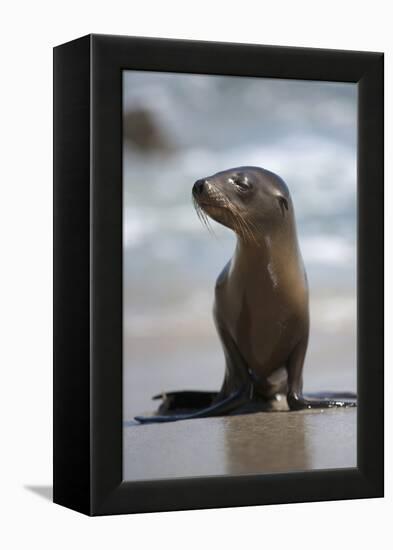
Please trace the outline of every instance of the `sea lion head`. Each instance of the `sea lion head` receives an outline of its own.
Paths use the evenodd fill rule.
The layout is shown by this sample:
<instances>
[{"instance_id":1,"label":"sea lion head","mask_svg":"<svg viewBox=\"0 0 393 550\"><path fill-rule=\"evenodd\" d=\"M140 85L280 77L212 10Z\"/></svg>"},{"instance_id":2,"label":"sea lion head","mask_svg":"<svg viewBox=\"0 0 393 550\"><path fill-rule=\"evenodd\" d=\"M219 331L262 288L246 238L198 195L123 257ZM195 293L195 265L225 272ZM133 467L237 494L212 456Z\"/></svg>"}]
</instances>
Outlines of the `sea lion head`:
<instances>
[{"instance_id":1,"label":"sea lion head","mask_svg":"<svg viewBox=\"0 0 393 550\"><path fill-rule=\"evenodd\" d=\"M285 183L278 175L259 167L250 167L246 166L230 169L196 181L192 190L193 199L198 214L206 221L206 215L219 223L230 228L246 241L258 241L258 237L271 230L284 224L291 215L293 207L288 188Z\"/></svg>"}]
</instances>

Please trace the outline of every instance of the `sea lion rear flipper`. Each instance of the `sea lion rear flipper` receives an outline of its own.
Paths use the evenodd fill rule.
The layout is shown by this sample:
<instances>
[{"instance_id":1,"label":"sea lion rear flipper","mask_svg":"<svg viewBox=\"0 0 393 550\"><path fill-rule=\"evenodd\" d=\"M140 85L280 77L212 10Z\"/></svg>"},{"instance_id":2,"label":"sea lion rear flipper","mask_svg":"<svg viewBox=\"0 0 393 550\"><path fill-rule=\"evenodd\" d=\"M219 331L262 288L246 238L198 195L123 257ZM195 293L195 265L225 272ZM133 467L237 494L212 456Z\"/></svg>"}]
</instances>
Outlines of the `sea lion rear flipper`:
<instances>
[{"instance_id":1,"label":"sea lion rear flipper","mask_svg":"<svg viewBox=\"0 0 393 550\"><path fill-rule=\"evenodd\" d=\"M220 392L187 391L183 392L172 392L154 397L157 398L165 398L158 410L158 415L147 417L134 417L139 423L153 423L219 416L239 413L251 408L260 409L259 404L251 403L253 398L253 383L245 362L233 339L216 318L217 328L223 345L226 361L226 370L224 382Z\"/></svg>"},{"instance_id":2,"label":"sea lion rear flipper","mask_svg":"<svg viewBox=\"0 0 393 550\"><path fill-rule=\"evenodd\" d=\"M218 397L218 392L198 391L174 391L172 392L166 392L154 396L153 399L156 400L160 399L163 401L158 410L158 413L182 411L189 410L195 412L195 410L207 408L212 405L214 400Z\"/></svg>"},{"instance_id":3,"label":"sea lion rear flipper","mask_svg":"<svg viewBox=\"0 0 393 550\"><path fill-rule=\"evenodd\" d=\"M234 411L248 402L249 396L245 388L241 388L224 399L208 407L190 413L169 415L159 415L147 417L138 416L134 418L141 424L152 423L160 423L191 419L202 418L213 416L222 416Z\"/></svg>"}]
</instances>

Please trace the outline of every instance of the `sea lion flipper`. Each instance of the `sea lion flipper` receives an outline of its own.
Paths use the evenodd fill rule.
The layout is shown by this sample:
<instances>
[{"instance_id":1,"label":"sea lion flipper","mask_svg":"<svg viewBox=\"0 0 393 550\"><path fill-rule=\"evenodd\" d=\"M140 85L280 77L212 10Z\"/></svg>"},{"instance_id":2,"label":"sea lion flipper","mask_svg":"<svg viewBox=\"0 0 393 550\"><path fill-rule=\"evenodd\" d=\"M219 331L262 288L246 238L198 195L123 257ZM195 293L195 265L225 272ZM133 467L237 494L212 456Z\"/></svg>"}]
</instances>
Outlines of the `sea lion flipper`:
<instances>
[{"instance_id":1,"label":"sea lion flipper","mask_svg":"<svg viewBox=\"0 0 393 550\"><path fill-rule=\"evenodd\" d=\"M218 392L214 391L196 390L177 390L175 391L163 392L159 394L154 395L152 398L153 400L162 399L166 397L173 397L182 396L186 397L188 396L197 398L199 397L203 398L204 397L206 398L215 396Z\"/></svg>"},{"instance_id":2,"label":"sea lion flipper","mask_svg":"<svg viewBox=\"0 0 393 550\"><path fill-rule=\"evenodd\" d=\"M330 392L316 394L316 397L303 395L302 388L302 377L304 360L306 352L308 340L308 329L301 341L300 341L291 354L286 365L288 377L288 387L287 400L289 409L294 410L336 408L356 407L356 397L354 394L342 393L335 394Z\"/></svg>"},{"instance_id":3,"label":"sea lion flipper","mask_svg":"<svg viewBox=\"0 0 393 550\"><path fill-rule=\"evenodd\" d=\"M234 392L224 399L205 408L191 413L181 414L177 414L159 415L147 417L139 416L135 417L135 420L142 424L151 423L160 423L191 419L211 417L212 416L220 416L225 415L243 406L249 401L248 392L243 388L242 388L235 392Z\"/></svg>"},{"instance_id":4,"label":"sea lion flipper","mask_svg":"<svg viewBox=\"0 0 393 550\"><path fill-rule=\"evenodd\" d=\"M287 397L288 405L291 410L317 409L334 408L341 408L356 407L357 405L356 401L343 400L339 399L331 399L327 398L323 399L310 399L302 395L297 395L290 392Z\"/></svg>"},{"instance_id":5,"label":"sea lion flipper","mask_svg":"<svg viewBox=\"0 0 393 550\"><path fill-rule=\"evenodd\" d=\"M195 412L195 410L207 408L212 405L214 400L218 397L218 392L209 391L174 391L172 392L165 392L154 396L153 399L157 400L161 398L162 402L158 410L158 413L182 411L187 410Z\"/></svg>"},{"instance_id":6,"label":"sea lion flipper","mask_svg":"<svg viewBox=\"0 0 393 550\"><path fill-rule=\"evenodd\" d=\"M139 423L156 423L169 422L194 418L200 418L235 414L249 409L260 410L260 404L251 403L251 398L253 394L253 385L245 362L232 338L216 319L218 331L222 340L226 361L226 375L220 392L194 391L182 391L166 392L156 395L152 399L163 399L156 415L149 417L135 417Z\"/></svg>"}]
</instances>

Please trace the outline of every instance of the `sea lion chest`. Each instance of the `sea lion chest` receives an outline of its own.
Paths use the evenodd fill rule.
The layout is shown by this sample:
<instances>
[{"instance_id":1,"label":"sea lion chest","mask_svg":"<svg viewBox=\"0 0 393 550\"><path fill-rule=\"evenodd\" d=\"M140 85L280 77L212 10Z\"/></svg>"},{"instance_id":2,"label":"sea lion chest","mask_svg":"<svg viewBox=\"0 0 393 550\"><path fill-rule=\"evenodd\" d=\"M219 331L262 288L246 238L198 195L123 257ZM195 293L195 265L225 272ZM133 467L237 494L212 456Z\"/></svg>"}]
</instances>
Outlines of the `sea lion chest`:
<instances>
[{"instance_id":1,"label":"sea lion chest","mask_svg":"<svg viewBox=\"0 0 393 550\"><path fill-rule=\"evenodd\" d=\"M228 332L248 366L258 377L266 377L275 370L285 365L298 337L300 327L297 321L302 315L302 300L297 299L297 293L285 278L285 273L271 261L262 258L251 261L238 261L234 257L225 267L218 279L216 285L214 310L216 322Z\"/></svg>"}]
</instances>

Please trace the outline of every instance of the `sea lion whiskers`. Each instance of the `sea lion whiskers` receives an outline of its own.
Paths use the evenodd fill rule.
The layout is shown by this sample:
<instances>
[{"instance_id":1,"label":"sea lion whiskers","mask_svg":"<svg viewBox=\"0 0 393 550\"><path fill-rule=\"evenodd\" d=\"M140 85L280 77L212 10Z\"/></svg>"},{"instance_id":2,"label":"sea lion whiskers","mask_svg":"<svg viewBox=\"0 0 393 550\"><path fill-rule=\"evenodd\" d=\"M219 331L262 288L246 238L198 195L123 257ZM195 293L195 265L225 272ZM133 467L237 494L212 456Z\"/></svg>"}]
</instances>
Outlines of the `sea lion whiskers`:
<instances>
[{"instance_id":1,"label":"sea lion whiskers","mask_svg":"<svg viewBox=\"0 0 393 550\"><path fill-rule=\"evenodd\" d=\"M244 214L241 209L237 207L228 201L228 208L232 216L232 220L236 229L237 229L243 238L246 242L253 243L257 246L260 246L260 244L256 237L259 232L258 228L249 219L245 218Z\"/></svg>"},{"instance_id":2,"label":"sea lion whiskers","mask_svg":"<svg viewBox=\"0 0 393 550\"><path fill-rule=\"evenodd\" d=\"M230 215L234 230L247 242L252 242L259 247L260 245L254 234L255 229L259 233L255 225L246 218L244 213L225 196L219 188L213 183L209 183L208 193L210 198L219 203L219 207L223 207ZM203 209L198 203L198 207L203 211ZM213 208L216 205L212 204Z\"/></svg>"},{"instance_id":3,"label":"sea lion whiskers","mask_svg":"<svg viewBox=\"0 0 393 550\"><path fill-rule=\"evenodd\" d=\"M250 223L248 219L244 218L243 214L238 211L237 215L238 217L237 219L244 228L246 234L246 238L245 240L256 245L256 246L260 246L260 244L256 238L253 226Z\"/></svg>"},{"instance_id":4,"label":"sea lion whiskers","mask_svg":"<svg viewBox=\"0 0 393 550\"><path fill-rule=\"evenodd\" d=\"M194 197L192 197L194 207L196 211L197 215L201 222L208 230L212 235L216 235L215 234L211 226L207 215Z\"/></svg>"},{"instance_id":5,"label":"sea lion whiskers","mask_svg":"<svg viewBox=\"0 0 393 550\"><path fill-rule=\"evenodd\" d=\"M255 237L255 233L259 234L259 230L255 224L251 221L249 217L245 217L245 213L238 207L229 200L220 190L216 188L216 192L225 206L227 207L231 215L236 229L238 229L242 236L245 241L252 242L258 246L261 245Z\"/></svg>"}]
</instances>

